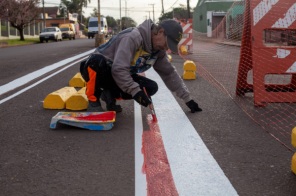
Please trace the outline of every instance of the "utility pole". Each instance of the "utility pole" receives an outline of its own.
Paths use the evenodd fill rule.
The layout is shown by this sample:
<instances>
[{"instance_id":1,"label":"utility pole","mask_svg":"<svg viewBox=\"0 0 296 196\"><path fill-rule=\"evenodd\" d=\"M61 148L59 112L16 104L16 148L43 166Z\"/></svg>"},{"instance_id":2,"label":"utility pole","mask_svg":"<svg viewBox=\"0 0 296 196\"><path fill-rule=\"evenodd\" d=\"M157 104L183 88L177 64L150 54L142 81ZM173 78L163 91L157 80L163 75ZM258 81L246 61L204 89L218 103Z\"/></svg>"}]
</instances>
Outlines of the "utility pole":
<instances>
[{"instance_id":1,"label":"utility pole","mask_svg":"<svg viewBox=\"0 0 296 196\"><path fill-rule=\"evenodd\" d=\"M154 11L154 5L156 4L148 4L153 6L153 22L155 22Z\"/></svg>"},{"instance_id":2,"label":"utility pole","mask_svg":"<svg viewBox=\"0 0 296 196\"><path fill-rule=\"evenodd\" d=\"M174 14L174 7L172 11L173 17L173 19L175 19Z\"/></svg>"},{"instance_id":3,"label":"utility pole","mask_svg":"<svg viewBox=\"0 0 296 196\"><path fill-rule=\"evenodd\" d=\"M164 9L163 0L161 0L162 6L162 15L164 15Z\"/></svg>"},{"instance_id":4,"label":"utility pole","mask_svg":"<svg viewBox=\"0 0 296 196\"><path fill-rule=\"evenodd\" d=\"M101 35L101 20L100 5L100 0L98 0L98 34L96 34L95 39L95 47L97 47L104 43L105 41L104 37L106 36L102 33Z\"/></svg>"},{"instance_id":5,"label":"utility pole","mask_svg":"<svg viewBox=\"0 0 296 196\"><path fill-rule=\"evenodd\" d=\"M187 0L187 5L188 17L188 21L190 18L190 9L189 0Z\"/></svg>"},{"instance_id":6,"label":"utility pole","mask_svg":"<svg viewBox=\"0 0 296 196\"><path fill-rule=\"evenodd\" d=\"M120 25L119 29L120 27L119 31L123 30L122 29L122 24L121 11L121 0L119 0L120 8Z\"/></svg>"},{"instance_id":7,"label":"utility pole","mask_svg":"<svg viewBox=\"0 0 296 196\"><path fill-rule=\"evenodd\" d=\"M98 34L102 33L101 32L101 20L100 7L100 0L98 0Z\"/></svg>"},{"instance_id":8,"label":"utility pole","mask_svg":"<svg viewBox=\"0 0 296 196\"><path fill-rule=\"evenodd\" d=\"M42 1L43 5L43 17L44 29L46 27L45 14L44 0Z\"/></svg>"}]
</instances>

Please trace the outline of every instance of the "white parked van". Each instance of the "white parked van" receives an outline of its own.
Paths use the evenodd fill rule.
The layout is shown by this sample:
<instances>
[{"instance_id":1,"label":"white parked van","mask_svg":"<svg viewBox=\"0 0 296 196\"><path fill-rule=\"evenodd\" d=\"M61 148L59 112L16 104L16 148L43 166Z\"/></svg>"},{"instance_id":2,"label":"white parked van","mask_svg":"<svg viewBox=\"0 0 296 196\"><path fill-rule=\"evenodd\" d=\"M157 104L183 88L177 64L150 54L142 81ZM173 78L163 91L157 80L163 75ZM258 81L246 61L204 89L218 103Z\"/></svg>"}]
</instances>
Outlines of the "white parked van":
<instances>
[{"instance_id":1,"label":"white parked van","mask_svg":"<svg viewBox=\"0 0 296 196\"><path fill-rule=\"evenodd\" d=\"M94 38L95 34L99 33L98 32L98 25L99 25L98 21L98 17L91 17L89 18L88 29L88 37L90 40L90 37ZM108 26L107 21L105 17L100 17L101 22L100 26L101 24L101 34L107 35L108 31Z\"/></svg>"}]
</instances>

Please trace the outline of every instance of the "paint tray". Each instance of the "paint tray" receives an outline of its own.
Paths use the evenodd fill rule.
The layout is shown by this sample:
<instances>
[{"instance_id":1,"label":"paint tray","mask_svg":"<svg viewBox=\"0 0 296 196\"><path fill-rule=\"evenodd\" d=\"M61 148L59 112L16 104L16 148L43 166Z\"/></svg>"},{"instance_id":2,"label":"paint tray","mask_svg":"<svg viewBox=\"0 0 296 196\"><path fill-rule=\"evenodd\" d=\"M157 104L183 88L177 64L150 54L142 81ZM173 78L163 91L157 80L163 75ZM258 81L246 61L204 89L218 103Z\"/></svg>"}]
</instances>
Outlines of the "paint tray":
<instances>
[{"instance_id":1,"label":"paint tray","mask_svg":"<svg viewBox=\"0 0 296 196\"><path fill-rule=\"evenodd\" d=\"M113 123L115 122L116 115L116 111L109 111L107 112L59 112L54 116L52 117L50 125L50 128L55 129L58 123L64 124L72 126L90 130L109 130L113 127Z\"/></svg>"}]
</instances>

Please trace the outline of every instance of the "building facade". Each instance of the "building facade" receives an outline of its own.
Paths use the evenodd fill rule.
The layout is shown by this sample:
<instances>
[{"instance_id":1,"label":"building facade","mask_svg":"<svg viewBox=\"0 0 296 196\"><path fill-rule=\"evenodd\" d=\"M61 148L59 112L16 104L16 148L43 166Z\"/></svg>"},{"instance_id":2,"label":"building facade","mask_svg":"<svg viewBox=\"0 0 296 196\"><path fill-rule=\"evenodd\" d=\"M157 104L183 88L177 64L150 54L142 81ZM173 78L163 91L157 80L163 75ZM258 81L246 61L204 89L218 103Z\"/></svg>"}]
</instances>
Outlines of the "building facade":
<instances>
[{"instance_id":1,"label":"building facade","mask_svg":"<svg viewBox=\"0 0 296 196\"><path fill-rule=\"evenodd\" d=\"M194 10L193 15L193 29L198 32L205 33L209 33L207 32L211 31L217 27L220 23L228 11L232 6L234 2L240 1L242 0L200 0Z\"/></svg>"}]
</instances>

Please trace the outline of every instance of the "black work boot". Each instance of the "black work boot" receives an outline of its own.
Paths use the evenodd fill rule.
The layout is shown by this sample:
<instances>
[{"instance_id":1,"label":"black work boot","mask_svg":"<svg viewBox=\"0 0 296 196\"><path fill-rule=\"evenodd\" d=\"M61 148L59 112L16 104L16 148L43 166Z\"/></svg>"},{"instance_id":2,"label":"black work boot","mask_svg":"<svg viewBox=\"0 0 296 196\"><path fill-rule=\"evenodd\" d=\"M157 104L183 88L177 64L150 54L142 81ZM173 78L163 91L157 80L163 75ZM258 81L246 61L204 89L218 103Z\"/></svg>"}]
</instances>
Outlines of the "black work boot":
<instances>
[{"instance_id":1,"label":"black work boot","mask_svg":"<svg viewBox=\"0 0 296 196\"><path fill-rule=\"evenodd\" d=\"M100 101L92 102L94 101L89 101L88 107L87 110L89 112L102 112L104 111L101 105Z\"/></svg>"},{"instance_id":2,"label":"black work boot","mask_svg":"<svg viewBox=\"0 0 296 196\"><path fill-rule=\"evenodd\" d=\"M122 107L120 105L116 105L116 99L112 96L110 91L108 90L104 90L101 95L101 99L105 102L106 102L106 109L109 111L113 111L117 112L117 113L122 111Z\"/></svg>"}]
</instances>

